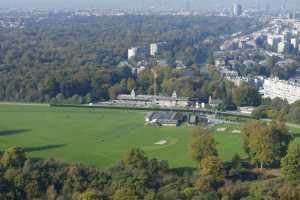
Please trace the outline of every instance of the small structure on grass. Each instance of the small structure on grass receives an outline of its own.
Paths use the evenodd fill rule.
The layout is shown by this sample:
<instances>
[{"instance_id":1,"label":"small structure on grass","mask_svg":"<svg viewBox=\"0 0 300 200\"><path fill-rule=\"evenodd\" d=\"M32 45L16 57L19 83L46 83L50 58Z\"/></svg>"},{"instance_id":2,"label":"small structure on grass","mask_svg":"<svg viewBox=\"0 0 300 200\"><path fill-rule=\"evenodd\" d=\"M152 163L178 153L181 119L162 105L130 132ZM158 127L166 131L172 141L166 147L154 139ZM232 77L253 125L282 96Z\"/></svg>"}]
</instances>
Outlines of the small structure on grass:
<instances>
[{"instance_id":1,"label":"small structure on grass","mask_svg":"<svg viewBox=\"0 0 300 200\"><path fill-rule=\"evenodd\" d=\"M147 124L157 124L163 126L178 126L183 122L184 122L186 117L184 114L177 112L150 112L145 116L145 120Z\"/></svg>"},{"instance_id":2,"label":"small structure on grass","mask_svg":"<svg viewBox=\"0 0 300 200\"><path fill-rule=\"evenodd\" d=\"M196 126L200 124L205 125L207 125L209 121L207 116L206 115L196 114L190 114L188 118L188 126Z\"/></svg>"},{"instance_id":3,"label":"small structure on grass","mask_svg":"<svg viewBox=\"0 0 300 200\"><path fill-rule=\"evenodd\" d=\"M252 113L255 109L255 107L249 107L251 106L247 107L239 107L239 109L240 113L245 114L250 114L248 115L252 114Z\"/></svg>"}]
</instances>

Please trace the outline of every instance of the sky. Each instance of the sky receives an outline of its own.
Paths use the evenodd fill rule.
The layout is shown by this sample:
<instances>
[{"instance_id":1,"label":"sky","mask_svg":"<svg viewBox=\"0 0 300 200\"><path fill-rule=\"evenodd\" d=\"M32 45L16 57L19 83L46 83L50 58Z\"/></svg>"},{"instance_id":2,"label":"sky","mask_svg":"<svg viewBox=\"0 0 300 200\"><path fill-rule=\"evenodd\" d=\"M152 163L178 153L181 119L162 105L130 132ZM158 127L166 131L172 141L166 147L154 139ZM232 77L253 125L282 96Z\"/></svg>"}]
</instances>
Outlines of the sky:
<instances>
[{"instance_id":1,"label":"sky","mask_svg":"<svg viewBox=\"0 0 300 200\"><path fill-rule=\"evenodd\" d=\"M0 8L70 8L74 9L99 8L138 8L136 9L155 7L160 7L163 5L168 8L177 9L184 8L187 0L0 0ZM238 2L245 6L250 6L260 4L260 6L266 6L268 1L271 7L273 5L279 7L284 4L285 4L287 8L300 8L300 0L188 0L191 1L191 7L198 10L216 7L228 7L235 2Z\"/></svg>"}]
</instances>

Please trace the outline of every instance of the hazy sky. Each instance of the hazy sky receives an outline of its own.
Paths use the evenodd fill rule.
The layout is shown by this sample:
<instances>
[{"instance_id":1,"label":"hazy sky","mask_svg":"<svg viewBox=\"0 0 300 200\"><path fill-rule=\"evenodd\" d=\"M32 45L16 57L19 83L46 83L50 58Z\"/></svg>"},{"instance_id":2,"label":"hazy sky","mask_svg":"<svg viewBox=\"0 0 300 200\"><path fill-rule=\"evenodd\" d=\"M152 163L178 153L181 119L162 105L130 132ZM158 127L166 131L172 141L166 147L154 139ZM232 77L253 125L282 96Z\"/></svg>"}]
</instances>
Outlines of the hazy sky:
<instances>
[{"instance_id":1,"label":"hazy sky","mask_svg":"<svg viewBox=\"0 0 300 200\"><path fill-rule=\"evenodd\" d=\"M148 8L152 6L159 7L162 5L166 5L164 7L172 8L176 9L184 7L186 0L0 0L0 8L77 8L122 8ZM228 6L235 2L239 2L247 6L258 4L265 6L267 1L269 1L271 6L273 5L279 7L285 3L286 7L292 8L295 7L300 7L300 0L192 0L188 0L191 1L192 8L200 9L202 8L215 7Z\"/></svg>"}]
</instances>

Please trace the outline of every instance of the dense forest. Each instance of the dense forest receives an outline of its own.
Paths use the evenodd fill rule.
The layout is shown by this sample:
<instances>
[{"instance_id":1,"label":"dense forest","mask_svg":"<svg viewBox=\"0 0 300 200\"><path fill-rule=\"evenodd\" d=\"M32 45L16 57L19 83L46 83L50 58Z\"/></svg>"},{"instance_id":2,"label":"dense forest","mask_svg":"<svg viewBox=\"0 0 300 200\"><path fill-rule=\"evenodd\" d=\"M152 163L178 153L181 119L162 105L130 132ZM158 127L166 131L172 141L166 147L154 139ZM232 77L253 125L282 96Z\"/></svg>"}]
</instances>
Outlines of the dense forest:
<instances>
[{"instance_id":1,"label":"dense forest","mask_svg":"<svg viewBox=\"0 0 300 200\"><path fill-rule=\"evenodd\" d=\"M242 132L242 141L247 157L243 158L236 155L228 162L224 162L219 158L215 140L210 130L199 127L193 130L189 147L190 159L194 160L197 167L193 169L188 168L172 169L168 167L168 162L155 159L149 159L141 149L133 148L128 152L120 162L110 169L102 170L78 164L68 164L53 160L44 160L36 158L27 158L25 153L22 149L13 147L0 154L0 200L34 199L65 200L71 199L76 200L186 200L248 200L253 199L262 200L266 199L285 200L296 200L300 198L299 168L300 150L299 144L293 142L294 137L288 131L284 124L280 120L267 124L257 121L251 121L244 125Z\"/></svg>"},{"instance_id":2,"label":"dense forest","mask_svg":"<svg viewBox=\"0 0 300 200\"><path fill-rule=\"evenodd\" d=\"M151 42L168 42L170 49L162 55L170 64L177 59L182 60L197 71L201 65L209 60L210 52L214 49L220 38L238 31L248 31L257 27L259 23L252 19L217 17L209 17L191 16L187 17L177 16L134 16L112 17L81 17L77 16L69 17L52 14L48 18L27 22L25 28L4 28L0 30L0 100L7 101L44 102L65 100L78 103L103 100L115 97L116 93L127 92L134 87L141 93L151 93L151 77L147 76L147 72L140 76L133 75L130 68L119 68L118 64L127 59L127 49L136 45L147 45ZM179 74L173 69L172 76L162 77L161 84L165 85L173 79L180 77L183 82L192 82ZM203 84L193 84L195 91L203 90ZM207 96L198 94L193 97L207 98ZM163 93L168 92L170 88L159 91ZM214 42L203 43L207 39ZM179 92L181 96L186 94Z\"/></svg>"}]
</instances>

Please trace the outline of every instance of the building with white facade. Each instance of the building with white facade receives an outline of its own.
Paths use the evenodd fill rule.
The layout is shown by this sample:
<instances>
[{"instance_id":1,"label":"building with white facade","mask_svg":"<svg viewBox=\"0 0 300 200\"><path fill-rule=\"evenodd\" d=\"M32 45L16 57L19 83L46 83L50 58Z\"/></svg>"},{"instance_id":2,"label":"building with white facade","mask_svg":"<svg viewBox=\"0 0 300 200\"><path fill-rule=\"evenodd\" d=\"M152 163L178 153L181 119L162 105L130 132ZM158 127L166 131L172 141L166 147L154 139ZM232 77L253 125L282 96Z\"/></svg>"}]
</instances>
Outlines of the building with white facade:
<instances>
[{"instance_id":1,"label":"building with white facade","mask_svg":"<svg viewBox=\"0 0 300 200\"><path fill-rule=\"evenodd\" d=\"M242 15L243 12L242 5L235 3L233 6L233 14L234 16L238 16Z\"/></svg>"},{"instance_id":2,"label":"building with white facade","mask_svg":"<svg viewBox=\"0 0 300 200\"><path fill-rule=\"evenodd\" d=\"M282 34L283 40L288 41L290 41L292 37L292 32L290 31L284 31Z\"/></svg>"},{"instance_id":3,"label":"building with white facade","mask_svg":"<svg viewBox=\"0 0 300 200\"><path fill-rule=\"evenodd\" d=\"M128 50L128 59L132 59L137 58L145 57L149 55L149 48L145 47L133 47L129 49Z\"/></svg>"},{"instance_id":4,"label":"building with white facade","mask_svg":"<svg viewBox=\"0 0 300 200\"><path fill-rule=\"evenodd\" d=\"M289 43L287 41L283 41L279 43L278 46L278 53L284 53L288 51L289 49Z\"/></svg>"},{"instance_id":5,"label":"building with white facade","mask_svg":"<svg viewBox=\"0 0 300 200\"><path fill-rule=\"evenodd\" d=\"M167 42L160 42L158 43L154 43L150 44L150 54L151 56L155 56L161 52L161 50L166 49L167 45Z\"/></svg>"},{"instance_id":6,"label":"building with white facade","mask_svg":"<svg viewBox=\"0 0 300 200\"><path fill-rule=\"evenodd\" d=\"M159 45L157 43L154 43L150 44L150 55L152 56L156 56L159 52Z\"/></svg>"},{"instance_id":7,"label":"building with white facade","mask_svg":"<svg viewBox=\"0 0 300 200\"><path fill-rule=\"evenodd\" d=\"M136 57L138 49L136 48L138 47L133 47L129 49L128 50L128 59L132 59Z\"/></svg>"},{"instance_id":8,"label":"building with white facade","mask_svg":"<svg viewBox=\"0 0 300 200\"><path fill-rule=\"evenodd\" d=\"M294 81L290 81L280 80L277 78L268 78L270 79L265 79L262 90L260 91L264 98L269 98L273 99L278 97L282 99L286 99L289 103L293 103L299 100L300 100L300 84Z\"/></svg>"},{"instance_id":9,"label":"building with white facade","mask_svg":"<svg viewBox=\"0 0 300 200\"><path fill-rule=\"evenodd\" d=\"M280 35L275 35L269 34L267 38L267 42L269 46L277 48L279 43L283 40L282 36Z\"/></svg>"},{"instance_id":10,"label":"building with white facade","mask_svg":"<svg viewBox=\"0 0 300 200\"><path fill-rule=\"evenodd\" d=\"M299 45L299 38L295 37L297 38L292 38L291 40L291 44L294 49L298 49Z\"/></svg>"}]
</instances>

